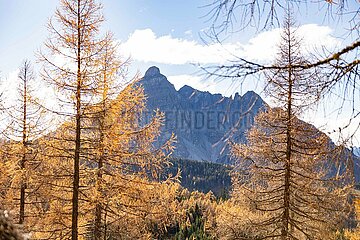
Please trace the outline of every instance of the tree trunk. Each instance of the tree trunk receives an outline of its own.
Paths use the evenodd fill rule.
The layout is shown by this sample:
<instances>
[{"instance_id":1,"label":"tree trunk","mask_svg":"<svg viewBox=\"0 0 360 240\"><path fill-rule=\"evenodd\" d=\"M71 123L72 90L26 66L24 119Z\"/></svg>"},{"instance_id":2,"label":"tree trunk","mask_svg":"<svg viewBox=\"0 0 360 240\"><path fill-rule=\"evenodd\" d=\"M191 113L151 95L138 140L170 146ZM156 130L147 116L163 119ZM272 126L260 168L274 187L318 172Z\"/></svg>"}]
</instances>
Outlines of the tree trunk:
<instances>
[{"instance_id":1,"label":"tree trunk","mask_svg":"<svg viewBox=\"0 0 360 240\"><path fill-rule=\"evenodd\" d=\"M101 238L101 223L102 207L100 202L99 201L96 205L95 214L95 224L94 235L96 240L100 240ZM100 157L98 163L98 185L98 190L100 193L102 189L101 187L102 175L102 171L103 161L102 157Z\"/></svg>"},{"instance_id":2,"label":"tree trunk","mask_svg":"<svg viewBox=\"0 0 360 240\"><path fill-rule=\"evenodd\" d=\"M82 83L81 74L81 53L80 55L81 47L81 32L80 9L80 0L78 0L77 13L78 20L77 24L77 36L78 40L77 45L77 79L76 102L76 128L75 149L74 162L73 185L72 210L72 240L78 240L78 207L79 201L78 197L79 193L80 157L81 123L81 87Z\"/></svg>"},{"instance_id":3,"label":"tree trunk","mask_svg":"<svg viewBox=\"0 0 360 240\"><path fill-rule=\"evenodd\" d=\"M293 83L292 76L291 61L292 63L291 56L292 56L291 51L291 44L289 40L288 53L288 62L289 66L288 71L288 80L287 78L289 84L287 94L287 111L286 142L286 160L285 164L284 185L284 210L282 222L282 239L285 240L290 239L291 234L290 233L290 189L291 169L292 141L291 137L292 123L291 125L292 117L292 93Z\"/></svg>"},{"instance_id":4,"label":"tree trunk","mask_svg":"<svg viewBox=\"0 0 360 240\"><path fill-rule=\"evenodd\" d=\"M26 155L27 133L27 126L26 128L27 122L27 62L25 62L24 64L24 68L23 89L23 120L22 125L23 123L22 130L22 149L23 147L22 158L20 164L21 171L25 170ZM19 224L23 224L25 219L25 197L26 185L24 182L24 177L23 175L21 179L20 200L19 220Z\"/></svg>"},{"instance_id":5,"label":"tree trunk","mask_svg":"<svg viewBox=\"0 0 360 240\"><path fill-rule=\"evenodd\" d=\"M98 183L97 187L97 191L101 194L102 194L102 171L105 154L104 143L105 134L104 132L106 131L105 126L107 111L106 106L107 108L107 98L108 98L107 94L108 90L107 79L107 73L106 60L104 63L104 77L103 81L104 85L103 87L102 102L102 107L99 121L100 137L99 141L100 147L99 152L100 150L100 156L98 160L98 166L97 183ZM94 232L95 238L96 240L100 240L101 238L101 223L102 207L101 202L98 201L96 205L95 214L95 227Z\"/></svg>"}]
</instances>

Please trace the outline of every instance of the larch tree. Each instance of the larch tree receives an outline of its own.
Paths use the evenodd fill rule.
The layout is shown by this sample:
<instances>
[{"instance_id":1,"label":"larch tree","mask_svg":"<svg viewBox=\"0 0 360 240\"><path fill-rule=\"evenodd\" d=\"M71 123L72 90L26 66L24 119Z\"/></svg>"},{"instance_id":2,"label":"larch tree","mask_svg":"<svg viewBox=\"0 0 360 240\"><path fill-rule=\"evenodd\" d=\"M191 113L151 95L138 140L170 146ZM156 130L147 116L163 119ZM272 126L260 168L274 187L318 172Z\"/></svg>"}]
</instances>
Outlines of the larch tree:
<instances>
[{"instance_id":1,"label":"larch tree","mask_svg":"<svg viewBox=\"0 0 360 240\"><path fill-rule=\"evenodd\" d=\"M155 200L162 197L155 187L168 184L159 180L159 171L168 163L167 158L172 149L173 136L161 146L155 147L154 143L159 135L164 116L157 111L150 120L146 119L145 97L142 87L137 83L125 82L123 74L126 70L127 62L121 62L117 56L117 49L110 33L101 38L97 38L100 24L103 20L100 6L92 0L61 0L61 6L55 13L55 22L50 21L49 26L51 36L45 45L50 52L38 54L44 65L42 76L55 89L61 109L50 109L56 114L62 117L63 121L58 128L44 137L44 160L47 164L44 176L47 180L48 199L44 209L44 220L34 232L34 238L60 239L69 237L70 233L72 239L84 238L97 239L113 236L141 236L144 232L149 218L158 219L159 212L154 210L163 203ZM127 232L125 223L136 224L142 222L139 228L130 230L138 233Z\"/></svg>"},{"instance_id":2,"label":"larch tree","mask_svg":"<svg viewBox=\"0 0 360 240\"><path fill-rule=\"evenodd\" d=\"M18 229L18 226L12 222L13 221L9 218L8 213L3 210L0 210L0 239L4 239L19 240L24 240L24 238Z\"/></svg>"},{"instance_id":3,"label":"larch tree","mask_svg":"<svg viewBox=\"0 0 360 240\"><path fill-rule=\"evenodd\" d=\"M346 46L340 45L329 49L325 46L312 50L313 58L305 64L297 64L292 67L301 70L319 71L323 76L322 86L323 90L322 95L323 98L328 97L337 99L341 104L334 109L328 110L334 113L336 109L340 115L344 113L343 109L347 108L351 109L344 115L349 119L348 124L340 126L332 130L342 136L347 129L350 133L343 139L341 144L353 145L352 141L359 129L358 124L360 114L358 97L359 93L358 81L360 76L358 70L359 62L358 53L360 46L360 42L358 37L359 25L359 6L351 1L345 0L336 1L328 0L313 2L307 0L300 2L288 0L276 0L272 1L260 0L215 0L206 5L209 10L206 16L211 24L205 36L212 41L220 43L230 35L242 31L253 30L257 33L279 27L281 22L281 13L290 7L294 9L297 14L305 17L317 14L327 19L329 23L340 21L344 25L343 29L338 29L341 36L348 36ZM224 80L231 80L235 82L243 82L270 70L284 70L287 66L282 66L256 61L250 57L246 57L237 55L225 63L220 65L204 65L200 67L209 77ZM312 11L317 8L317 13Z\"/></svg>"},{"instance_id":4,"label":"larch tree","mask_svg":"<svg viewBox=\"0 0 360 240\"><path fill-rule=\"evenodd\" d=\"M248 204L249 208L256 213L260 213L257 218L249 220L256 231L242 238L247 239L252 237L258 239L330 239L337 229L341 227L347 216L349 191L352 185L352 172L350 154L346 154L332 144L330 139L313 126L297 119L300 114L319 97L319 76L316 71L298 69L293 66L306 64L306 60L301 54L301 42L297 39L294 24L289 14L285 19L278 56L274 66L285 66L282 70L275 69L267 73L267 93L278 102L278 108L269 108L256 117L255 124L247 135L248 144L234 144L232 148L233 153L239 160L238 170L242 173L235 178L233 197L238 198L244 197L243 201Z\"/></svg>"},{"instance_id":5,"label":"larch tree","mask_svg":"<svg viewBox=\"0 0 360 240\"><path fill-rule=\"evenodd\" d=\"M146 100L142 87L137 84L136 80L129 83L126 79L126 72L128 61L122 62L118 56L117 47L110 33L107 35L97 60L99 65L98 84L96 90L96 101L86 109L87 119L83 122L87 129L83 137L87 139L86 147L89 156L88 160L90 165L95 167L89 172L87 185L92 186L85 195L91 196L88 209L94 209L94 214L87 221L90 225L90 238L101 239L107 236L107 229L111 222L117 222L121 220L116 214L116 205L128 204L127 200L131 199L131 191L143 191L143 196L136 196L136 198L146 198L146 185L152 185L148 174L158 175L163 167L168 165L167 154L171 152L173 139L171 138L161 146L156 148L153 143L159 135L164 115L157 111L149 121L145 122ZM124 210L130 215L136 215L137 208ZM125 201L123 196L127 194L129 198ZM124 215L122 220L126 218Z\"/></svg>"},{"instance_id":6,"label":"larch tree","mask_svg":"<svg viewBox=\"0 0 360 240\"><path fill-rule=\"evenodd\" d=\"M101 79L98 89L100 101L89 109L93 117L88 119L87 124L90 130L88 136L90 141L89 150L94 168L93 174L89 176L89 183L92 187L88 195L93 196L88 209L94 209L95 215L89 222L93 224L89 235L97 239L102 239L108 235L107 231L115 226L130 219L134 220L146 212L149 216L154 215L152 209L156 206L151 206L147 203L149 196L156 197L157 191L153 192L156 185L161 189L162 182L166 182L167 178L160 181L161 172L163 167L168 165L168 154L172 152L173 136L160 146L155 147L155 141L159 135L164 116L161 112L155 112L150 121L145 121L146 99L142 87L135 82L124 87L121 91L117 91L116 76L117 71L111 71L109 63L117 60L113 54L115 51L114 46L107 46L105 50L102 61L103 73L99 75ZM96 179L95 184L91 184L92 179ZM128 232L124 231L127 235L136 234ZM138 226L143 225L138 222Z\"/></svg>"},{"instance_id":7,"label":"larch tree","mask_svg":"<svg viewBox=\"0 0 360 240\"><path fill-rule=\"evenodd\" d=\"M59 114L63 114L69 122L67 133L74 133L57 140L63 142L65 149L67 144L68 149L64 150L65 154L62 155L67 161L72 160L71 186L71 201L72 205L71 210L71 239L78 239L79 199L80 187L80 175L82 160L84 154L82 133L84 129L82 125L82 121L85 117L85 110L95 95L95 89L97 86L97 76L98 72L96 56L100 54L101 46L104 40L98 38L99 28L104 19L101 10L102 7L93 0L60 0L61 6L56 10L54 18L49 22L48 27L51 35L45 45L49 53L40 53L39 58L44 63L43 74L43 78L57 90L58 96L58 100L64 107L63 111L57 110ZM72 147L72 154L70 150Z\"/></svg>"},{"instance_id":8,"label":"larch tree","mask_svg":"<svg viewBox=\"0 0 360 240\"><path fill-rule=\"evenodd\" d=\"M36 207L39 203L41 181L37 173L41 163L39 156L38 140L46 130L46 115L44 109L39 105L39 101L35 95L35 75L31 63L25 60L20 67L18 78L18 86L16 99L6 104L4 109L7 116L7 125L5 129L2 133L6 140L3 143L3 150L2 154L7 168L11 186L6 192L7 200L6 208L16 216L19 224L24 224L25 228L29 227L25 219L26 217L32 225L37 214ZM17 212L13 207L18 207Z\"/></svg>"},{"instance_id":9,"label":"larch tree","mask_svg":"<svg viewBox=\"0 0 360 240\"><path fill-rule=\"evenodd\" d=\"M356 225L358 226L354 229L350 230L346 230L344 233L345 237L350 240L359 240L360 238L360 228L359 224ZM356 195L355 193L355 200L354 198L355 205L356 217L357 223L359 223L360 221L360 203L358 191Z\"/></svg>"},{"instance_id":10,"label":"larch tree","mask_svg":"<svg viewBox=\"0 0 360 240\"><path fill-rule=\"evenodd\" d=\"M108 41L103 49L99 59L101 69L99 76L99 85L97 88L97 92L100 96L100 102L94 106L94 124L95 131L99 131L92 136L97 136L95 140L96 146L94 146L95 153L94 155L97 162L96 190L95 190L97 198L95 209L94 230L94 239L101 239L102 233L102 218L103 206L100 199L104 199L103 190L103 179L104 163L107 159L108 149L106 150L107 144L111 144L107 138L112 130L113 124L109 123L109 117L113 118L114 116L110 114L111 108L111 103L114 102L114 95L120 91L118 82L116 78L119 77L118 72L121 66L121 63L117 56L116 47L112 39L111 35L108 35Z\"/></svg>"}]
</instances>

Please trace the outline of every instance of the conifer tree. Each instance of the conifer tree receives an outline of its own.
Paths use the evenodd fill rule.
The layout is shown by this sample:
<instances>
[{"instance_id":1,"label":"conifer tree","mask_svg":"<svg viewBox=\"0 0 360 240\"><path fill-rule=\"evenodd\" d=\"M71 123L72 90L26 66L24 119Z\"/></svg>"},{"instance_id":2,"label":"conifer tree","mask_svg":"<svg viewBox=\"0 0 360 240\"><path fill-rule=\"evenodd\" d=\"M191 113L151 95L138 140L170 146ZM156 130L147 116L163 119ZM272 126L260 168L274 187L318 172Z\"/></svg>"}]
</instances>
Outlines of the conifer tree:
<instances>
[{"instance_id":1,"label":"conifer tree","mask_svg":"<svg viewBox=\"0 0 360 240\"><path fill-rule=\"evenodd\" d=\"M252 232L254 238L286 239L330 239L346 218L348 194L352 183L349 154L339 153L340 149L336 148L325 134L320 132L314 127L301 121L297 118L309 104L313 103L318 97L319 89L317 84L319 80L316 72L301 70L292 66L307 63L301 53L301 45L296 36L294 24L289 12L285 21L276 66L287 66L280 70L276 69L267 74L267 93L278 101L279 107L272 109L268 109L257 116L254 127L248 132L248 144L233 144L233 150L234 156L238 157L240 163L239 167L246 178L235 180L234 197L244 196L251 210L262 214L260 218L250 220L256 231Z\"/></svg>"},{"instance_id":2,"label":"conifer tree","mask_svg":"<svg viewBox=\"0 0 360 240\"><path fill-rule=\"evenodd\" d=\"M55 131L44 137L46 143L44 161L48 163L45 170L47 182L48 202L44 211L45 221L34 234L38 238L56 239L69 237L70 231L72 239L84 238L99 239L109 236L110 229L117 229L113 226L124 226L127 221L132 224L142 222L142 228L129 231L119 228L122 235L117 235L112 231L112 236L130 236L146 232L145 222L140 218L154 218L155 203L152 199L158 198L156 188L167 184L159 181L159 172L164 165L168 164L167 158L172 148L173 137L157 149L153 144L159 134L163 119L163 114L157 111L147 123L143 117L145 112L145 96L142 88L139 84L126 82L123 74L126 70L127 62L121 62L117 55L117 49L110 33L98 40L99 25L103 20L100 6L92 0L63 0L55 15L56 24L50 20L49 29L52 35L46 44L49 53L40 53L40 59L44 63L43 78L57 90L58 100L63 109L51 109L55 113L63 117L63 121Z\"/></svg>"},{"instance_id":3,"label":"conifer tree","mask_svg":"<svg viewBox=\"0 0 360 240\"><path fill-rule=\"evenodd\" d=\"M11 101L6 104L4 109L7 116L8 124L2 135L6 137L2 144L3 151L2 154L7 170L7 175L10 181L10 185L4 193L7 200L4 204L9 211L16 216L19 224L24 224L27 229L29 223L24 221L26 217L33 225L36 213L36 207L39 203L41 180L37 174L37 171L41 164L38 153L39 149L38 140L46 130L46 117L44 109L39 104L39 102L35 95L35 77L31 63L25 60L20 67L18 78L19 82L15 102Z\"/></svg>"},{"instance_id":4,"label":"conifer tree","mask_svg":"<svg viewBox=\"0 0 360 240\"><path fill-rule=\"evenodd\" d=\"M163 184L160 178L162 168L169 164L167 154L172 152L173 137L159 147L152 146L159 133L163 118L163 114L159 112L146 124L142 118L145 107L143 88L134 84L130 84L118 94L115 99L111 99L109 95L94 106L93 113L95 118L89 123L91 131L89 132L92 144L88 145L91 153L93 164L96 168L93 176L89 175L89 185L92 179L96 179L95 184L92 184L89 195L94 196L91 200L94 204L87 209L95 209L93 233L95 239L103 238L106 234L106 229L112 221L116 225L119 221L123 221L127 218L132 218L141 212L147 212L150 218L153 212L147 202L149 197L157 194L154 187ZM163 185L167 185L165 177Z\"/></svg>"},{"instance_id":5,"label":"conifer tree","mask_svg":"<svg viewBox=\"0 0 360 240\"><path fill-rule=\"evenodd\" d=\"M59 144L68 144L68 149L64 150L65 154L62 155L67 161L72 160L71 201L72 205L71 210L71 237L73 240L78 239L79 227L78 223L79 217L79 196L81 188L80 183L82 159L85 155L83 147L84 141L82 134L84 130L82 124L82 120L86 118L85 113L86 108L94 96L97 85L97 77L98 71L96 57L99 55L104 39L98 39L99 27L103 21L103 17L101 11L101 5L97 4L94 0L61 0L61 6L56 10L54 19L50 20L48 27L51 35L45 45L49 53L40 53L39 59L44 63L43 76L45 80L57 90L59 102L63 104L64 108L59 114L63 114L69 122L67 133L73 133L59 140ZM69 151L72 147L72 153ZM58 59L54 58L55 55Z\"/></svg>"},{"instance_id":6,"label":"conifer tree","mask_svg":"<svg viewBox=\"0 0 360 240\"><path fill-rule=\"evenodd\" d=\"M9 240L23 240L24 238L20 232L17 227L8 216L8 212L1 210L0 211L0 239Z\"/></svg>"},{"instance_id":7,"label":"conifer tree","mask_svg":"<svg viewBox=\"0 0 360 240\"><path fill-rule=\"evenodd\" d=\"M344 33L355 37L345 46L327 46L323 42L317 49L311 49L312 59L304 64L301 63L293 65L293 69L317 72L322 75L321 81L322 97L328 97L342 101L340 105L332 106L331 112L337 111L341 115L346 116L349 123L345 125L341 124L331 131L338 133L342 137L341 141L345 144L352 145L359 128L351 129L352 124L357 125L359 112L356 108L358 104L358 96L359 88L357 83L359 78L358 64L360 63L357 52L359 51L360 41L357 34L359 30L358 6L351 4L346 0L336 1L320 1L315 3L308 1L296 2L285 0L276 0L272 1L260 0L249 1L229 0L215 0L207 5L209 9L208 15L211 25L206 35L211 41L220 42L228 38L229 34L250 29L262 31L274 29L281 25L280 13L290 7L297 10L295 12L301 16L309 13L302 7L308 4L315 8L319 7L318 12L312 12L312 14L321 14L334 16L335 21L344 18L349 18L345 22L349 24L348 28L343 25ZM283 71L286 67L262 61L255 61L251 56L244 58L244 56L238 55L233 59L228 59L227 63L219 65L205 65L201 67L210 77L225 79L229 79L240 82L244 82L248 79L253 82L252 76L262 75L266 72L273 70ZM353 111L342 111L347 107ZM344 132L350 133L348 136L344 136Z\"/></svg>"},{"instance_id":8,"label":"conifer tree","mask_svg":"<svg viewBox=\"0 0 360 240\"><path fill-rule=\"evenodd\" d=\"M89 156L89 162L91 166L97 166L89 174L90 195L95 197L90 201L94 204L87 209L94 209L95 214L93 219L93 237L100 240L106 235L107 219L116 219L114 205L110 201L121 203L125 200L120 196L125 193L118 190L123 188L127 194L133 191L144 191L143 195L147 194L145 185L151 185L151 178L159 179L158 175L163 167L168 164L167 153L171 153L173 139L171 138L157 149L153 144L160 131L164 115L156 111L148 123L143 118L146 108L145 97L142 87L134 81L128 84L125 77L128 61L123 62L118 58L117 47L109 33L104 41L98 60L99 65L98 84L96 91L97 102L88 107L86 112L89 117L83 122L87 129L84 136L89 142L86 146ZM134 214L137 210L128 209L129 214ZM95 184L91 184L92 179L96 179ZM139 197L146 199L145 195Z\"/></svg>"}]
</instances>

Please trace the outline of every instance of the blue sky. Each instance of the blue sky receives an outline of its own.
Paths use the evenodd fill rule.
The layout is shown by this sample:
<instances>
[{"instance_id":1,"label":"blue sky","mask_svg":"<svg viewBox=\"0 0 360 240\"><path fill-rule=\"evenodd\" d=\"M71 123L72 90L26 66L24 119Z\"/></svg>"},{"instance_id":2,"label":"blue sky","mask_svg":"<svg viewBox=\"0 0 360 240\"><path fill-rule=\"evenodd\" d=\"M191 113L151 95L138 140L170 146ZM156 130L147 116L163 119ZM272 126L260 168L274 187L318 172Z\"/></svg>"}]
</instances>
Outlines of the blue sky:
<instances>
[{"instance_id":1,"label":"blue sky","mask_svg":"<svg viewBox=\"0 0 360 240\"><path fill-rule=\"evenodd\" d=\"M181 38L194 39L198 40L198 33L208 25L201 17L206 14L206 10L200 7L207 3L202 0L193 1L191 0L174 0L170 1L156 0L138 0L134 1L122 0L103 0L104 12L107 21L103 24L103 30L110 30L115 33L115 37L122 41L126 41L130 34L137 29L151 29L159 36L171 34L172 37ZM0 27L1 31L0 44L0 52L2 56L0 60L0 70L3 74L16 68L20 63L23 58L33 59L34 53L43 43L47 35L46 25L48 18L52 16L58 4L58 0L0 0ZM137 68L143 72L146 64Z\"/></svg>"},{"instance_id":2,"label":"blue sky","mask_svg":"<svg viewBox=\"0 0 360 240\"><path fill-rule=\"evenodd\" d=\"M228 38L223 46L209 42L205 44L199 36L209 27L210 23L205 16L209 10L205 5L210 3L214 0L102 0L106 21L103 26L104 31L109 30L113 32L120 45L119 53L125 57L132 56L131 72L135 73L137 69L143 74L149 66L155 65L159 67L164 75L178 88L185 84L190 85L201 90L206 90L214 93L218 92L228 96L238 92L243 95L247 90L254 90L260 93L262 85L253 81L242 85L226 81L218 82L204 79L196 73L198 69L190 64L198 62L204 64L222 64L234 54L254 60L264 62L271 61L276 53L276 47L279 37L279 29L257 32L253 29L248 29L237 33ZM15 81L17 70L23 59L30 59L35 63L34 53L40 48L48 35L46 27L47 22L58 5L58 0L0 0L0 77L7 87ZM326 16L325 11L313 4L302 6L301 16L297 16L306 51L310 52L315 48L338 49L350 41L349 37L343 39L344 28L349 26L348 19L344 18L340 21L334 21ZM336 129L339 122L345 121L346 116L330 116L312 113L304 117L312 121L319 126L323 124L328 120L325 130L331 131L332 127ZM349 4L359 4L354 1ZM332 111L328 109L324 112Z\"/></svg>"},{"instance_id":3,"label":"blue sky","mask_svg":"<svg viewBox=\"0 0 360 240\"><path fill-rule=\"evenodd\" d=\"M157 37L168 36L175 39L194 41L202 45L205 45L200 38L201 32L209 26L208 17L205 16L210 8L203 7L213 1L211 0L173 0L169 1L159 0L102 0L106 21L103 26L103 30L110 30L115 33L115 37L120 41L125 42L137 30L151 29ZM40 48L47 35L46 25L48 18L52 16L58 4L58 0L0 0L0 27L1 31L0 44L0 52L2 56L0 59L0 71L4 74L12 70L16 69L23 58L33 59L35 51ZM335 21L327 21L324 12L316 8L310 8L314 12L310 12L309 8L305 6L301 13L305 16L298 19L301 24L315 23L323 25L330 25L333 30L339 29L339 24L331 24ZM230 41L240 41L244 44L253 37L254 32L251 28L234 35ZM150 62L139 61L134 63L134 68L138 68L141 72L145 71ZM170 74L183 72L188 66L171 67ZM163 68L170 68L172 64L168 64ZM340 23L340 30L343 26Z\"/></svg>"}]
</instances>

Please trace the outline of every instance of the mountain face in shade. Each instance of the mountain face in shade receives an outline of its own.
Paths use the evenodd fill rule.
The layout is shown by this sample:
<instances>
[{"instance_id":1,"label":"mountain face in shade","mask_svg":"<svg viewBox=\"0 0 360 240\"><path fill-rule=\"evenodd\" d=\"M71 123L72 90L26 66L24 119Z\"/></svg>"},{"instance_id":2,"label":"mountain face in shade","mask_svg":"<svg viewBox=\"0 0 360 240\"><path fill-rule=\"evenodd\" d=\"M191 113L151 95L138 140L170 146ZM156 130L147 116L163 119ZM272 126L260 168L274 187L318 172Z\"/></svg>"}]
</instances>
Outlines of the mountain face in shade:
<instances>
[{"instance_id":1,"label":"mountain face in shade","mask_svg":"<svg viewBox=\"0 0 360 240\"><path fill-rule=\"evenodd\" d=\"M147 99L147 105L150 116L154 110L159 109L165 113L166 118L159 142L165 141L173 132L177 137L177 141L174 156L185 159L202 160L223 163L227 163L231 162L229 151L227 144L229 140L238 141L245 141L245 133L253 124L255 115L267 105L256 93L251 91L246 93L242 96L236 93L234 97L225 97L220 94L214 94L197 90L189 86L184 86L177 91L174 87L160 71L157 67L150 67L146 72L140 83L144 88Z\"/></svg>"},{"instance_id":2,"label":"mountain face in shade","mask_svg":"<svg viewBox=\"0 0 360 240\"><path fill-rule=\"evenodd\" d=\"M144 88L147 97L148 117L154 115L154 110L158 109L165 113L166 118L158 144L165 142L174 133L177 137L176 148L172 156L183 159L200 160L222 163L232 163L227 143L230 141L239 142L245 142L246 138L246 131L250 129L254 122L254 118L258 112L269 106L253 91L249 91L242 96L237 93L232 97L225 97L220 94L212 94L208 92L200 91L186 85L177 91L174 87L160 71L157 67L151 67L146 71L145 75L139 82ZM343 154L345 160L349 155L353 156L354 164L353 169L356 183L360 183L360 158L352 154L347 148ZM353 153L360 155L360 150L356 148ZM310 124L304 122L305 126Z\"/></svg>"}]
</instances>

